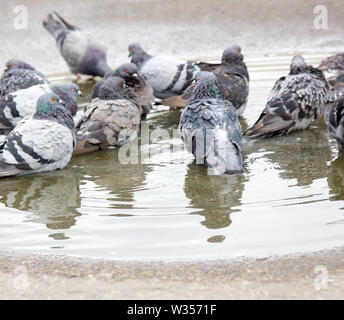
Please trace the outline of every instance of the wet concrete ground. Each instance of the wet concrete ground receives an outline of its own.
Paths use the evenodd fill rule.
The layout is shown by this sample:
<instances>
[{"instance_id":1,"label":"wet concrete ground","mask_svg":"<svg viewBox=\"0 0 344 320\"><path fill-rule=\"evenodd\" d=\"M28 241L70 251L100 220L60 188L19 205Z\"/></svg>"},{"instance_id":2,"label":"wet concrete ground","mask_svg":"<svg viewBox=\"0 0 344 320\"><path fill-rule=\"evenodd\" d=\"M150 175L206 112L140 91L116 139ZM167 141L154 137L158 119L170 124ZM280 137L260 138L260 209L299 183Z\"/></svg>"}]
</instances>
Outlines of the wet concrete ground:
<instances>
[{"instance_id":1,"label":"wet concrete ground","mask_svg":"<svg viewBox=\"0 0 344 320\"><path fill-rule=\"evenodd\" d=\"M127 263L85 259L70 258L59 256L22 255L17 253L0 253L0 299L343 299L344 293L344 267L343 262L344 250L333 250L310 254L276 257L261 260L240 258L233 260L225 260L209 262L159 263L149 263L135 262Z\"/></svg>"},{"instance_id":2,"label":"wet concrete ground","mask_svg":"<svg viewBox=\"0 0 344 320\"><path fill-rule=\"evenodd\" d=\"M64 61L58 53L52 38L42 27L41 21L48 12L54 9L72 23L97 34L101 40L107 44L109 65L115 66L127 60L127 44L137 40L151 53L175 54L181 57L219 56L224 48L233 42L239 43L243 48L243 52L263 52L294 51L313 48L340 51L344 48L343 29L343 7L341 1L321 1L328 9L328 30L316 30L313 25L314 17L313 8L319 1L309 1L302 3L296 0L284 1L258 0L253 3L247 0L233 1L210 0L196 1L105 1L99 2L87 0L78 3L67 1L1 1L4 16L0 21L0 66L13 57L24 59L46 74L64 72L68 70ZM279 298L320 299L324 298L339 299L344 298L343 249L304 255L277 257L261 261L250 259L228 260L204 263L125 263L51 256L22 255L17 253L0 253L0 299L58 299L92 299L113 298L117 299L190 298L196 299ZM28 7L28 30L16 30L13 25L14 7L19 4ZM314 281L318 274L314 273L314 268L319 265L325 265L328 271L327 289L315 290Z\"/></svg>"}]
</instances>

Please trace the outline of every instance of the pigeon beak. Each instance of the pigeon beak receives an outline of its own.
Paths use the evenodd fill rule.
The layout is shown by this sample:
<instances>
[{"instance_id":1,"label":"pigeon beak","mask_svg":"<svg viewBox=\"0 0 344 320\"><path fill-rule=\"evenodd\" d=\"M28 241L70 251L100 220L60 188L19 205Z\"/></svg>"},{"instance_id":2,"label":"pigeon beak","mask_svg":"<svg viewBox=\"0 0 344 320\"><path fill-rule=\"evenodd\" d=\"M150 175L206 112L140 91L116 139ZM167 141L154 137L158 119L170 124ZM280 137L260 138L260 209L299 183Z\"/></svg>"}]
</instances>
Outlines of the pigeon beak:
<instances>
[{"instance_id":1,"label":"pigeon beak","mask_svg":"<svg viewBox=\"0 0 344 320\"><path fill-rule=\"evenodd\" d=\"M78 92L78 96L84 97L82 96L84 96L82 92L79 90Z\"/></svg>"},{"instance_id":2,"label":"pigeon beak","mask_svg":"<svg viewBox=\"0 0 344 320\"><path fill-rule=\"evenodd\" d=\"M137 77L139 75L137 73L133 73L132 75L133 77Z\"/></svg>"}]
</instances>

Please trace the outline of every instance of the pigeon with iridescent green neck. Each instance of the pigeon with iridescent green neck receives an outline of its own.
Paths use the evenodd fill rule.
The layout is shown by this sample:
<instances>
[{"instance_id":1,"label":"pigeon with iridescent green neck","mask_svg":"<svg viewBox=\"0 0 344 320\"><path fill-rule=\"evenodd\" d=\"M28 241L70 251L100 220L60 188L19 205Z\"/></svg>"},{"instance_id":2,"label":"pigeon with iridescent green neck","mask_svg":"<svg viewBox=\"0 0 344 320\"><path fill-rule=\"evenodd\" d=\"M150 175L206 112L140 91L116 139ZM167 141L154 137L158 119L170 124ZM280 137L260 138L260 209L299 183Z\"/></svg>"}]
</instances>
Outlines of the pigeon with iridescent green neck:
<instances>
[{"instance_id":1,"label":"pigeon with iridescent green neck","mask_svg":"<svg viewBox=\"0 0 344 320\"><path fill-rule=\"evenodd\" d=\"M153 88L155 97L163 99L172 96L182 94L186 88L190 85L196 74L200 69L196 66L194 61L183 61L172 56L162 55L152 56L145 52L138 43L132 43L128 48L132 63L136 64L140 72L146 79L148 84Z\"/></svg>"},{"instance_id":2,"label":"pigeon with iridescent green neck","mask_svg":"<svg viewBox=\"0 0 344 320\"><path fill-rule=\"evenodd\" d=\"M76 114L78 104L77 101L77 97L81 93L78 86L74 83L69 83L53 86L47 82L43 84L40 84L8 94L0 98L0 129L11 129L22 119L28 116L32 116L35 112L38 99L43 95L47 93L54 93L59 96L63 104L73 116Z\"/></svg>"},{"instance_id":3,"label":"pigeon with iridescent green neck","mask_svg":"<svg viewBox=\"0 0 344 320\"><path fill-rule=\"evenodd\" d=\"M0 147L0 177L2 177L50 171L58 169L63 169L69 162L71 158L75 144L74 122L70 113L65 107L60 104L59 96L49 93L40 97L37 102L37 106L35 114L30 118L22 119L6 138L4 143Z\"/></svg>"},{"instance_id":4,"label":"pigeon with iridescent green neck","mask_svg":"<svg viewBox=\"0 0 344 320\"><path fill-rule=\"evenodd\" d=\"M179 131L188 151L195 156L197 164L205 164L208 168L208 173L217 175L226 174L234 174L243 172L242 163L242 137L241 128L236 111L232 103L225 99L225 92L219 80L213 73L207 72L201 72L197 74L196 82L189 101L181 116L179 124Z\"/></svg>"},{"instance_id":5,"label":"pigeon with iridescent green neck","mask_svg":"<svg viewBox=\"0 0 344 320\"><path fill-rule=\"evenodd\" d=\"M62 56L68 65L72 73L77 74L84 74L94 76L99 76L103 77L106 72L111 70L107 63L106 54L106 48L101 44L97 38L88 32L84 31L77 27L70 24L66 21L56 12L51 12L43 22L43 25L48 32L53 36L56 41L56 44Z\"/></svg>"},{"instance_id":6,"label":"pigeon with iridescent green neck","mask_svg":"<svg viewBox=\"0 0 344 320\"><path fill-rule=\"evenodd\" d=\"M19 90L28 88L38 84L49 83L45 76L36 70L30 65L21 60L15 59L11 59L6 63L6 67L0 80L0 97L5 95Z\"/></svg>"}]
</instances>

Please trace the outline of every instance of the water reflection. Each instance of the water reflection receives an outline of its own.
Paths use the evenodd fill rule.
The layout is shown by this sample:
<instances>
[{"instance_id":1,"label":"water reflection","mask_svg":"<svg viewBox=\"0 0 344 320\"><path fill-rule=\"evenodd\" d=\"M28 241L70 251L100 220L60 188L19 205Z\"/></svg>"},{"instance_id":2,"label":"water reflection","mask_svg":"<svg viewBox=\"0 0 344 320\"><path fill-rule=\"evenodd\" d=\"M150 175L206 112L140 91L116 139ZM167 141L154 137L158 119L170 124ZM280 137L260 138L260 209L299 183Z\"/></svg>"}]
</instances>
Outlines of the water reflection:
<instances>
[{"instance_id":1,"label":"water reflection","mask_svg":"<svg viewBox=\"0 0 344 320\"><path fill-rule=\"evenodd\" d=\"M331 163L329 167L329 172L327 182L328 180L329 191L330 195L331 195L329 199L333 201L337 201L342 200L344 199L344 154L340 153L339 153L338 157L333 161Z\"/></svg>"},{"instance_id":2,"label":"water reflection","mask_svg":"<svg viewBox=\"0 0 344 320\"><path fill-rule=\"evenodd\" d=\"M265 157L278 167L280 178L286 180L296 180L296 186L303 187L311 185L314 180L327 177L328 173L328 168L327 164L331 159L331 150L329 140L329 136L326 130L319 126L308 130L290 134L291 135L269 139L262 139L251 142L246 147L248 153L257 152L266 152Z\"/></svg>"},{"instance_id":3,"label":"water reflection","mask_svg":"<svg viewBox=\"0 0 344 320\"><path fill-rule=\"evenodd\" d=\"M200 223L209 229L219 229L228 227L231 223L230 215L232 212L239 211L240 202L244 188L245 177L241 174L237 175L211 176L207 175L206 169L202 166L193 163L188 165L184 188L186 197L190 199L192 207L201 209L195 213L201 215L206 219Z\"/></svg>"},{"instance_id":4,"label":"water reflection","mask_svg":"<svg viewBox=\"0 0 344 320\"><path fill-rule=\"evenodd\" d=\"M236 256L242 252L261 255L316 250L342 245L343 234L342 230L344 189L344 156L340 155L333 160L337 153L335 141L331 140L323 123L318 123L309 130L278 138L244 142L243 151L245 174L232 176L208 176L205 167L191 163L192 157L182 150L174 154L172 163L166 152L157 154L143 164L133 165L124 165L118 162L118 150L113 149L73 158L66 169L46 174L0 179L0 200L5 206L19 211L2 208L0 229L3 249L33 249L43 253L52 253L51 248L63 248L63 253L82 256L124 259L215 259ZM288 70L291 56L259 57L248 65L252 76L249 105L244 118L240 119L243 130L253 123L261 112L274 81ZM151 132L157 128L168 129L170 133L177 127L181 112L157 105L147 117ZM89 99L93 81L78 83L86 96L80 99L80 112ZM156 139L151 146L151 150L160 150L161 142ZM169 141L176 147L182 146L182 141L178 137Z\"/></svg>"},{"instance_id":5,"label":"water reflection","mask_svg":"<svg viewBox=\"0 0 344 320\"><path fill-rule=\"evenodd\" d=\"M94 195L99 191L109 191L110 196L112 197L106 196L109 206L115 208L132 208L134 205L134 192L145 188L145 179L146 175L151 169L149 165L143 164L121 164L118 160L118 149L109 149L104 151L80 157L77 157L72 160L72 164L77 166L81 176L86 177L84 181L92 181L99 187L93 191Z\"/></svg>"},{"instance_id":6,"label":"water reflection","mask_svg":"<svg viewBox=\"0 0 344 320\"><path fill-rule=\"evenodd\" d=\"M1 180L0 201L5 204L8 208L14 208L26 212L32 213L27 215L25 221L43 224L49 229L67 229L75 225L76 219L80 215L78 211L81 202L80 198L79 179L62 171L58 171L46 174L25 176L18 178L7 178Z\"/></svg>"}]
</instances>

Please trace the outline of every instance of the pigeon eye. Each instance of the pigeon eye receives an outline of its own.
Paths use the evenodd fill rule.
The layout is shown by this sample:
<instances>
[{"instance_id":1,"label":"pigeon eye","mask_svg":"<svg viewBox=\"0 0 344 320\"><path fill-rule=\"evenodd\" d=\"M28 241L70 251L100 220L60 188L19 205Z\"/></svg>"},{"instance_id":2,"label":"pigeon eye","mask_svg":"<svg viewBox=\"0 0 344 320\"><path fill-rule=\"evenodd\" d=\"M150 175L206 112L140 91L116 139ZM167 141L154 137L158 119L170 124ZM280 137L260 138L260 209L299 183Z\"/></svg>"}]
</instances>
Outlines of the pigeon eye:
<instances>
[{"instance_id":1,"label":"pigeon eye","mask_svg":"<svg viewBox=\"0 0 344 320\"><path fill-rule=\"evenodd\" d=\"M53 102L57 99L54 97L52 97L51 100Z\"/></svg>"},{"instance_id":2,"label":"pigeon eye","mask_svg":"<svg viewBox=\"0 0 344 320\"><path fill-rule=\"evenodd\" d=\"M75 89L73 88L70 90L73 92L75 92Z\"/></svg>"},{"instance_id":3,"label":"pigeon eye","mask_svg":"<svg viewBox=\"0 0 344 320\"><path fill-rule=\"evenodd\" d=\"M12 64L10 64L9 63L8 68L12 68Z\"/></svg>"},{"instance_id":4,"label":"pigeon eye","mask_svg":"<svg viewBox=\"0 0 344 320\"><path fill-rule=\"evenodd\" d=\"M198 83L200 80L199 76L196 80Z\"/></svg>"},{"instance_id":5,"label":"pigeon eye","mask_svg":"<svg viewBox=\"0 0 344 320\"><path fill-rule=\"evenodd\" d=\"M129 74L128 70L124 70L124 73Z\"/></svg>"},{"instance_id":6,"label":"pigeon eye","mask_svg":"<svg viewBox=\"0 0 344 320\"><path fill-rule=\"evenodd\" d=\"M121 87L121 84L119 83L116 84L117 87Z\"/></svg>"}]
</instances>

